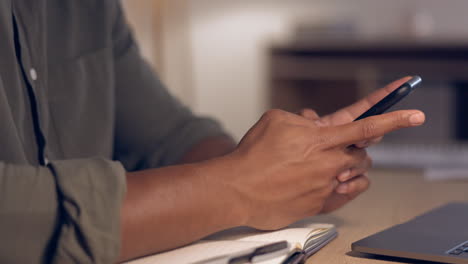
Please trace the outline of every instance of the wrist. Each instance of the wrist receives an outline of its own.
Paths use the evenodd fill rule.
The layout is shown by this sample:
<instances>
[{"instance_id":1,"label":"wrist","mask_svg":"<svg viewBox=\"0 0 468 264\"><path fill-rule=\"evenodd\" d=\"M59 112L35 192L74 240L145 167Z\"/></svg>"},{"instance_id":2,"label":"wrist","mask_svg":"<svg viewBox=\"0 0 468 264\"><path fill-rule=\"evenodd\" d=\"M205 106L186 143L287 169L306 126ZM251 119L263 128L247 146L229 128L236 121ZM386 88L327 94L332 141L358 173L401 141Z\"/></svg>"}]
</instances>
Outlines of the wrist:
<instances>
[{"instance_id":1,"label":"wrist","mask_svg":"<svg viewBox=\"0 0 468 264\"><path fill-rule=\"evenodd\" d=\"M182 158L179 163L189 163L198 162L221 156L222 156L230 152L234 149L236 145L233 139L226 135L219 135L221 136L210 137L202 140L198 143L193 146Z\"/></svg>"},{"instance_id":2,"label":"wrist","mask_svg":"<svg viewBox=\"0 0 468 264\"><path fill-rule=\"evenodd\" d=\"M201 170L205 176L204 180L206 183L206 190L211 190L213 199L217 205L219 214L222 214L222 217L229 226L227 228L240 226L244 226L248 221L250 215L249 204L248 200L243 196L237 187L236 180L240 174L239 163L241 162L241 158L231 153L230 154L207 161L202 163Z\"/></svg>"}]
</instances>

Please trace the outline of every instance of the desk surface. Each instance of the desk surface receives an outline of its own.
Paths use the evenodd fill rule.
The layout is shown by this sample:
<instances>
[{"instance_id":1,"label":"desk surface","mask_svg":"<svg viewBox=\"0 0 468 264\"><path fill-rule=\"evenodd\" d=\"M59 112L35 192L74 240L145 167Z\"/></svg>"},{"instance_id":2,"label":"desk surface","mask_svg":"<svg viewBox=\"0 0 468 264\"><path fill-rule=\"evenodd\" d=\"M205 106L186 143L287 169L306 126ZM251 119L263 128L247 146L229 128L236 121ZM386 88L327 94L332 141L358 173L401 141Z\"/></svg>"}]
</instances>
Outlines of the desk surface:
<instances>
[{"instance_id":1,"label":"desk surface","mask_svg":"<svg viewBox=\"0 0 468 264\"><path fill-rule=\"evenodd\" d=\"M350 243L379 231L408 220L431 209L453 201L463 201L468 202L468 181L425 182L421 171L413 170L374 170L369 174L373 184L369 190L345 207L331 214L317 217L317 221L333 223L338 227L340 236L308 260L308 264L344 264L371 263L375 264L384 263L396 263L390 261L365 258L351 252Z\"/></svg>"}]
</instances>

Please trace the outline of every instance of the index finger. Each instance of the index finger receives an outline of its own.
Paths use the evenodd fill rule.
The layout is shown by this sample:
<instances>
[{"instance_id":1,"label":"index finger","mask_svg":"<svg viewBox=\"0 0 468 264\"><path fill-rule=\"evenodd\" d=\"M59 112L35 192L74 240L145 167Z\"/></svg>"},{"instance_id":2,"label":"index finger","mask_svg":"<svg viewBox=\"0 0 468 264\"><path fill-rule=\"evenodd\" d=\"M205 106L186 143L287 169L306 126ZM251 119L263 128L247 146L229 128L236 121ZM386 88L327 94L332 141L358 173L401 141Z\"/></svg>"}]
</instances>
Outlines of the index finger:
<instances>
[{"instance_id":1,"label":"index finger","mask_svg":"<svg viewBox=\"0 0 468 264\"><path fill-rule=\"evenodd\" d=\"M410 127L418 126L423 124L425 120L425 116L424 113L418 110L402 110L400 111L396 111L385 114L370 117L357 121L337 126L327 127L320 128L329 136L329 147L346 146L352 145L358 142L383 136L388 133L400 129Z\"/></svg>"},{"instance_id":2,"label":"index finger","mask_svg":"<svg viewBox=\"0 0 468 264\"><path fill-rule=\"evenodd\" d=\"M328 119L329 123L334 124L342 124L346 123L351 122L378 102L403 84L408 81L413 77L407 76L389 84L383 88L379 89L353 104L339 110L334 113L327 116L323 117L323 119Z\"/></svg>"}]
</instances>

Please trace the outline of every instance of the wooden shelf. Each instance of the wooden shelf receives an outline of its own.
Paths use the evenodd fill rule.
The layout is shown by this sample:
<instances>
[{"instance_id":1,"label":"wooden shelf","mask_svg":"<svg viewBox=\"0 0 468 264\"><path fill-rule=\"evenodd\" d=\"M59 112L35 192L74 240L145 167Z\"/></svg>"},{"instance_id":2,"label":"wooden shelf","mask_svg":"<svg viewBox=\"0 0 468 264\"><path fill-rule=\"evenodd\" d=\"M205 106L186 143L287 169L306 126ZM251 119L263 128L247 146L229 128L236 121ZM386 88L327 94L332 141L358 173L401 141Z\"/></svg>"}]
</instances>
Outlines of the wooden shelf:
<instances>
[{"instance_id":1,"label":"wooden shelf","mask_svg":"<svg viewBox=\"0 0 468 264\"><path fill-rule=\"evenodd\" d=\"M387 81L409 75L421 75L425 82L436 81L446 82L456 87L457 101L453 102L457 115L457 134L459 139L468 139L468 121L468 103L468 89L468 41L419 42L411 41L385 41L333 40L325 41L321 40L311 43L299 42L272 46L270 50L270 107L296 111L305 107L316 109L321 114L325 114L352 103L378 86L383 80Z\"/></svg>"}]
</instances>

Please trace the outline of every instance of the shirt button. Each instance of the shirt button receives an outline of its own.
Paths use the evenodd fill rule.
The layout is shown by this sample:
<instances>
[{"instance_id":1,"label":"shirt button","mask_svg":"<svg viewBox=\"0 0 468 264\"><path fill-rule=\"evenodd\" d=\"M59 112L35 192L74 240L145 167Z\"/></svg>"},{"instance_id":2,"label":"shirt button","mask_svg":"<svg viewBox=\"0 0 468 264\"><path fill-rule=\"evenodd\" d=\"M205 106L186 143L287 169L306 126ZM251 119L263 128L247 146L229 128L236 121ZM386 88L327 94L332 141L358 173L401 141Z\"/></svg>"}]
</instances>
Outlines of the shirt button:
<instances>
[{"instance_id":1,"label":"shirt button","mask_svg":"<svg viewBox=\"0 0 468 264\"><path fill-rule=\"evenodd\" d=\"M33 68L31 68L30 71L30 76L33 81L36 81L38 76L37 77L37 73L35 69Z\"/></svg>"}]
</instances>

